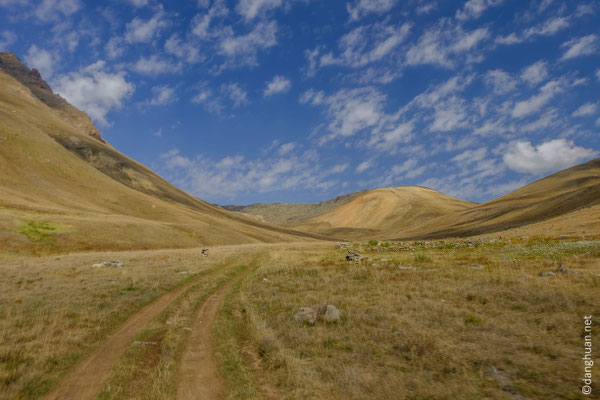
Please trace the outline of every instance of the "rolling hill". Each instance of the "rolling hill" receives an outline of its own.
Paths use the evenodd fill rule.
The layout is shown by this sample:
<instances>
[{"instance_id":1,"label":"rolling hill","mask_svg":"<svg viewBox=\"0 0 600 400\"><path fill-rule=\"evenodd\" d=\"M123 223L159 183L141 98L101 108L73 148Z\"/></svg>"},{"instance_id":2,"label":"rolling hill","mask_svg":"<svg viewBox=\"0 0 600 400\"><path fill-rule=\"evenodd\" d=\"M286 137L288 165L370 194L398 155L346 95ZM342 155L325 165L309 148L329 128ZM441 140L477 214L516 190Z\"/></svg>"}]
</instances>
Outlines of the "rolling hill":
<instances>
[{"instance_id":1,"label":"rolling hill","mask_svg":"<svg viewBox=\"0 0 600 400\"><path fill-rule=\"evenodd\" d=\"M315 235L267 225L202 201L176 188L142 165L118 152L103 140L89 117L52 92L36 71L29 70L11 53L0 53L0 60L0 179L0 256L22 254L88 250L117 250L188 247L204 245L311 240Z\"/></svg>"},{"instance_id":2,"label":"rolling hill","mask_svg":"<svg viewBox=\"0 0 600 400\"><path fill-rule=\"evenodd\" d=\"M434 219L417 226L406 228L399 227L383 232L386 237L401 238L435 238L472 236L522 227L556 219L556 225L564 226L564 216L577 211L580 219L586 220L586 215L593 219L593 212L600 203L600 158L598 158L548 176L491 201L460 211Z\"/></svg>"},{"instance_id":3,"label":"rolling hill","mask_svg":"<svg viewBox=\"0 0 600 400\"><path fill-rule=\"evenodd\" d=\"M311 204L259 204L243 207L227 206L230 209L251 215L261 220L305 231L352 240L376 238L393 240L412 239L433 239L472 236L510 230L515 234L576 233L600 234L600 222L596 213L600 204L600 159L596 159L546 177L496 199L482 204L472 203L450 197L431 189L420 187L394 187L370 190L354 193L321 203Z\"/></svg>"}]
</instances>

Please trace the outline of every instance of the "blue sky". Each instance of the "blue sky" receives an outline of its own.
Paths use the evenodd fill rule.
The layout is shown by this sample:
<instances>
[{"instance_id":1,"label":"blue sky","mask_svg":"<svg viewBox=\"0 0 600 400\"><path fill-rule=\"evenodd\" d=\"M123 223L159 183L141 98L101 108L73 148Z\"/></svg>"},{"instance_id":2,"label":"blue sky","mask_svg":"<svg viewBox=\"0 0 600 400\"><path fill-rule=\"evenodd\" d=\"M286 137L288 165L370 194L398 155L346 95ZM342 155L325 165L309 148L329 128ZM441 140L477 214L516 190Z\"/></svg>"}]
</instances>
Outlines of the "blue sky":
<instances>
[{"instance_id":1,"label":"blue sky","mask_svg":"<svg viewBox=\"0 0 600 400\"><path fill-rule=\"evenodd\" d=\"M104 137L119 150L149 166L171 182L202 199L221 204L247 204L255 202L315 202L358 190L385 186L422 185L471 201L484 201L503 194L550 173L600 156L600 4L594 1L524 0L479 0L457 1L427 0L209 0L162 2L154 0L85 1L81 0L0 0L0 50L13 51L31 67L37 68L56 91L93 118Z\"/></svg>"}]
</instances>

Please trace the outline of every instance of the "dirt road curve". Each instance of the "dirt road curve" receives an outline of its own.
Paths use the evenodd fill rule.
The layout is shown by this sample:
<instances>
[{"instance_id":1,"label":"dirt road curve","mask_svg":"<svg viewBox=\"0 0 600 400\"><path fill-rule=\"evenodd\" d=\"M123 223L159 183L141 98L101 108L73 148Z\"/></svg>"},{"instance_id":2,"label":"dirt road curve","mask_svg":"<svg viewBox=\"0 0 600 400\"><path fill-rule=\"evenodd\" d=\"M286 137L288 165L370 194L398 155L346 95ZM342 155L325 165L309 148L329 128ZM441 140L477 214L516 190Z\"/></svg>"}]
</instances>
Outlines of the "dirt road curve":
<instances>
[{"instance_id":1,"label":"dirt road curve","mask_svg":"<svg viewBox=\"0 0 600 400\"><path fill-rule=\"evenodd\" d=\"M188 345L180 366L180 374L176 398L180 400L209 400L221 398L223 383L219 375L216 363L213 357L213 350L214 346L212 334L212 328L224 300L232 285L248 273L250 271L245 271L221 286L203 305L199 310L188 341Z\"/></svg>"},{"instance_id":2,"label":"dirt road curve","mask_svg":"<svg viewBox=\"0 0 600 400\"><path fill-rule=\"evenodd\" d=\"M96 350L60 381L56 388L42 398L43 400L74 399L81 400L94 399L101 388L102 380L111 370L127 347L141 330L153 319L157 316L175 299L197 281L208 278L217 272L214 271L200 276L162 296L146 306L127 320Z\"/></svg>"}]
</instances>

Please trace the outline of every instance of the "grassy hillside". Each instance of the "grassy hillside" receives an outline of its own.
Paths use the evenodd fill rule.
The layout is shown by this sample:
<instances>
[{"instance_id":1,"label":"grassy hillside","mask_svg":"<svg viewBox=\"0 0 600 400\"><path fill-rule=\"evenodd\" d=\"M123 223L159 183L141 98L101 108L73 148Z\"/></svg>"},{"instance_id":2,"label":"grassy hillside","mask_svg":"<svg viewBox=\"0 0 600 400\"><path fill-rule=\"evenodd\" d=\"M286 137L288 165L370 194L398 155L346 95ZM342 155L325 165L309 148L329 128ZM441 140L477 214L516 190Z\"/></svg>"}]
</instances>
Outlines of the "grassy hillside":
<instances>
[{"instance_id":1,"label":"grassy hillside","mask_svg":"<svg viewBox=\"0 0 600 400\"><path fill-rule=\"evenodd\" d=\"M401 238L440 238L454 236L469 236L528 226L548 220L547 227L555 224L551 222L556 217L556 228L566 228L568 214L578 211L578 220L584 221L594 217L594 206L600 204L600 158L586 163L567 169L537 181L497 199L448 215L437 218L418 226L406 228L398 227L385 232L386 237ZM589 227L594 231L593 225Z\"/></svg>"},{"instance_id":2,"label":"grassy hillside","mask_svg":"<svg viewBox=\"0 0 600 400\"><path fill-rule=\"evenodd\" d=\"M266 225L201 201L177 189L142 165L124 156L70 119L65 117L63 112L47 105L27 87L11 76L0 71L0 171L0 256L83 250L115 250L188 247L204 245L301 240L309 239L312 235Z\"/></svg>"}]
</instances>

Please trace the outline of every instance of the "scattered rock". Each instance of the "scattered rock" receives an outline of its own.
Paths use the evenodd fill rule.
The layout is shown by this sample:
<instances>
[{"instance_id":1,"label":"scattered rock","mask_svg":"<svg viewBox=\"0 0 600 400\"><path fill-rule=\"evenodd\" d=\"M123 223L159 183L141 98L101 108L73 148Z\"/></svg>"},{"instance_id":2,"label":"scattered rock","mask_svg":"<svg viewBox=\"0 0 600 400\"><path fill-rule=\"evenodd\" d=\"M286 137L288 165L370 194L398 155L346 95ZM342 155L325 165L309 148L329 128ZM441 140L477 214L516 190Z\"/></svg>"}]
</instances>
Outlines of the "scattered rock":
<instances>
[{"instance_id":1,"label":"scattered rock","mask_svg":"<svg viewBox=\"0 0 600 400\"><path fill-rule=\"evenodd\" d=\"M565 234L557 236L558 239L570 239L571 237L570 235L566 235Z\"/></svg>"},{"instance_id":2,"label":"scattered rock","mask_svg":"<svg viewBox=\"0 0 600 400\"><path fill-rule=\"evenodd\" d=\"M314 325L316 321L317 317L317 312L313 309L309 307L301 307L295 315L294 318L297 322L302 323L306 323L310 325Z\"/></svg>"},{"instance_id":3,"label":"scattered rock","mask_svg":"<svg viewBox=\"0 0 600 400\"><path fill-rule=\"evenodd\" d=\"M553 272L549 271L543 271L539 273L539 276L544 277L553 276L557 275Z\"/></svg>"},{"instance_id":4,"label":"scattered rock","mask_svg":"<svg viewBox=\"0 0 600 400\"><path fill-rule=\"evenodd\" d=\"M190 332L192 331L192 328L188 327L184 327L183 329Z\"/></svg>"},{"instance_id":5,"label":"scattered rock","mask_svg":"<svg viewBox=\"0 0 600 400\"><path fill-rule=\"evenodd\" d=\"M359 262L361 259L362 258L360 254L356 252L349 250L348 249L348 253L345 258L347 262Z\"/></svg>"},{"instance_id":6,"label":"scattered rock","mask_svg":"<svg viewBox=\"0 0 600 400\"><path fill-rule=\"evenodd\" d=\"M208 255L209 250L207 249L202 249L201 251L201 255L204 257L208 257L209 253Z\"/></svg>"},{"instance_id":7,"label":"scattered rock","mask_svg":"<svg viewBox=\"0 0 600 400\"><path fill-rule=\"evenodd\" d=\"M414 271L418 269L412 266L400 265L398 265L398 269L403 270Z\"/></svg>"},{"instance_id":8,"label":"scattered rock","mask_svg":"<svg viewBox=\"0 0 600 400\"><path fill-rule=\"evenodd\" d=\"M190 273L187 271L180 271L182 272L178 272L178 274L182 275L186 275Z\"/></svg>"},{"instance_id":9,"label":"scattered rock","mask_svg":"<svg viewBox=\"0 0 600 400\"><path fill-rule=\"evenodd\" d=\"M580 273L576 271L575 270L571 270L564 268L564 265L562 264L561 263L556 271L556 272L569 275L577 275Z\"/></svg>"},{"instance_id":10,"label":"scattered rock","mask_svg":"<svg viewBox=\"0 0 600 400\"><path fill-rule=\"evenodd\" d=\"M338 309L334 306L330 304L328 304L325 311L321 316L321 317L325 322L330 323L338 322L340 319L340 313Z\"/></svg>"},{"instance_id":11,"label":"scattered rock","mask_svg":"<svg viewBox=\"0 0 600 400\"><path fill-rule=\"evenodd\" d=\"M123 264L121 260L118 260L114 261L104 261L106 262L99 263L92 265L92 268L100 268L107 267L122 268L123 266Z\"/></svg>"}]
</instances>

